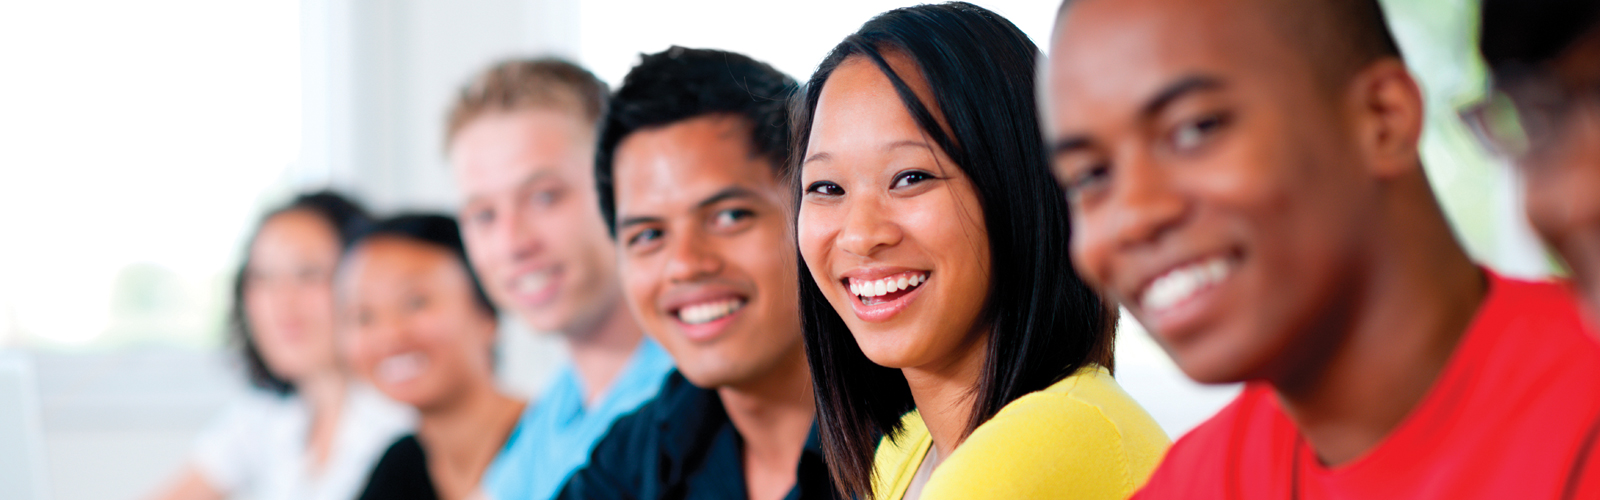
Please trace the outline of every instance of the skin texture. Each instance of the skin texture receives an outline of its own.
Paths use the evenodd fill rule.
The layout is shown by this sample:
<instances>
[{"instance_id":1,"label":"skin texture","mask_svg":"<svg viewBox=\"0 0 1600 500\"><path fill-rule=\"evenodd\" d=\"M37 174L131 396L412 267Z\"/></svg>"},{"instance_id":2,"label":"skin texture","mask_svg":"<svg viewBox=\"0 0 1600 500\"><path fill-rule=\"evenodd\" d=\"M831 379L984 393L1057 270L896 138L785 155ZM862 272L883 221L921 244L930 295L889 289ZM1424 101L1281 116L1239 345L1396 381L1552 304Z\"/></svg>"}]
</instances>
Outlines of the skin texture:
<instances>
[{"instance_id":1,"label":"skin texture","mask_svg":"<svg viewBox=\"0 0 1600 500\"><path fill-rule=\"evenodd\" d=\"M1348 461L1379 442L1426 393L1469 323L1484 294L1484 279L1455 241L1427 183L1417 150L1423 112L1420 92L1400 61L1381 58L1335 81L1285 37L1266 5L1254 0L1084 0L1060 17L1044 78L1045 128L1056 175L1068 192L1073 214L1072 258L1083 276L1133 313L1190 377L1202 382L1268 380L1318 455L1331 465ZM1145 307L1147 285L1172 270L1205 261L1226 263L1226 277L1167 307Z\"/></svg>"},{"instance_id":2,"label":"skin texture","mask_svg":"<svg viewBox=\"0 0 1600 500\"><path fill-rule=\"evenodd\" d=\"M587 401L595 402L625 365L643 335L623 302L615 262L616 254L599 213L592 173L595 137L592 123L565 109L535 108L506 113L488 113L469 122L455 136L448 152L455 179L465 201L459 213L469 257L491 299L537 331L558 332L568 340L575 367L583 383ZM520 286L523 277L540 274L549 277L545 284Z\"/></svg>"},{"instance_id":3,"label":"skin texture","mask_svg":"<svg viewBox=\"0 0 1600 500\"><path fill-rule=\"evenodd\" d=\"M420 410L418 437L429 451L428 466L441 496L462 499L474 491L484 470L498 451L521 412L524 403L499 393L494 385L491 354L496 328L495 318L474 303L468 271L447 251L414 241L382 236L367 241L352 252L338 280L345 318L352 326L345 339L345 349L356 371L387 396ZM414 368L398 373L378 367L403 355L417 360Z\"/></svg>"},{"instance_id":4,"label":"skin texture","mask_svg":"<svg viewBox=\"0 0 1600 500\"><path fill-rule=\"evenodd\" d=\"M811 273L868 358L880 365L902 370L942 457L949 455L960 442L973 404L971 396L979 377L988 335L979 318L990 283L990 256L987 231L976 192L966 174L917 125L884 73L863 56L844 60L823 86L801 176L803 198L798 218L799 246ZM863 317L856 312L863 303L850 291L848 278L871 280L907 271L926 273L928 281L905 295L906 306L888 318ZM910 58L892 51L884 57L929 108L934 111L931 90Z\"/></svg>"},{"instance_id":5,"label":"skin texture","mask_svg":"<svg viewBox=\"0 0 1600 500\"><path fill-rule=\"evenodd\" d=\"M672 355L684 377L699 387L716 389L742 438L747 488L751 499L781 498L794 486L795 472L815 411L800 329L796 267L790 253L774 250L794 247L789 225L790 188L778 179L768 159L756 155L750 144L750 126L742 117L706 115L632 133L617 146L615 165L620 265L629 304L649 333ZM743 300L744 306L725 318L696 326L684 323L678 313L686 306L729 299Z\"/></svg>"},{"instance_id":6,"label":"skin texture","mask_svg":"<svg viewBox=\"0 0 1600 500\"><path fill-rule=\"evenodd\" d=\"M1543 239L1560 253L1572 270L1575 283L1584 296L1592 320L1600 309L1600 96L1591 92L1589 100L1579 104L1569 114L1558 135L1551 139L1550 147L1535 151L1517 162L1526 188L1525 206L1530 222ZM1577 89L1595 89L1600 85L1600 29L1564 53L1548 66L1562 84Z\"/></svg>"}]
</instances>

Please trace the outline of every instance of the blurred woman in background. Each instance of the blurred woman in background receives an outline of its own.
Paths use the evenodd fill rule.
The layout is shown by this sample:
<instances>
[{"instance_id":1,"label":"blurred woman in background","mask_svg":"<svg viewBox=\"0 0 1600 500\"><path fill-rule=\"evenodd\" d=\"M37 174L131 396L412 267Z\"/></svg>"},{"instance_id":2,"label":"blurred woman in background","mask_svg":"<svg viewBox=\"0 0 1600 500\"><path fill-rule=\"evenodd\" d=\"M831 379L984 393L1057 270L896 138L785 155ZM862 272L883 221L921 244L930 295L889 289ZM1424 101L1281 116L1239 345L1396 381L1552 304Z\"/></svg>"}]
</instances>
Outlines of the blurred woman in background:
<instances>
[{"instance_id":1,"label":"blurred woman in background","mask_svg":"<svg viewBox=\"0 0 1600 500\"><path fill-rule=\"evenodd\" d=\"M461 498L480 497L483 472L497 459L515 430L526 403L500 392L494 380L494 347L497 330L496 311L468 265L457 222L448 216L409 215L378 222L353 244L336 278L340 316L348 325L343 342L354 370L387 395L420 411L416 435L402 437L385 451L360 499Z\"/></svg>"},{"instance_id":2,"label":"blurred woman in background","mask_svg":"<svg viewBox=\"0 0 1600 500\"><path fill-rule=\"evenodd\" d=\"M876 17L836 47L808 83L796 111L797 186L802 190L796 230L802 261L801 306L823 443L836 482L851 496L880 500L1059 498L1119 499L1128 497L1147 479L1169 442L1165 433L1111 378L1116 313L1074 273L1068 259L1069 219L1065 200L1052 179L1037 123L1033 74L1039 51L1011 22L981 7L959 2L897 9Z\"/></svg>"},{"instance_id":3,"label":"blurred woman in background","mask_svg":"<svg viewBox=\"0 0 1600 500\"><path fill-rule=\"evenodd\" d=\"M246 497L264 500L291 499L349 499L358 492L383 449L412 425L413 413L354 380L337 353L332 278L345 245L369 221L363 209L345 198L328 191L303 195L266 215L251 239L245 261L234 282L229 328L256 392L230 408L200 436L190 462L155 498L177 500Z\"/></svg>"}]
</instances>

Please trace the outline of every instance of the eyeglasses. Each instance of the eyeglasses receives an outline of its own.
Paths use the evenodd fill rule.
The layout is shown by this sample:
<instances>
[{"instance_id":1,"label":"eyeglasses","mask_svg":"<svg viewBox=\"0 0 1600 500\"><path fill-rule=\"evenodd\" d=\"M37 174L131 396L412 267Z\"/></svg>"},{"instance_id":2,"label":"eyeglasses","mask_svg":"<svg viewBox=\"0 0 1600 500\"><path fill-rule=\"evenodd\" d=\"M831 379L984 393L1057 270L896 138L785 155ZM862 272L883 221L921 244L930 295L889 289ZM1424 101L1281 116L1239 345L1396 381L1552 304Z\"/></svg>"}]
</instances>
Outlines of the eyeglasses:
<instances>
[{"instance_id":1,"label":"eyeglasses","mask_svg":"<svg viewBox=\"0 0 1600 500\"><path fill-rule=\"evenodd\" d=\"M1600 84L1594 84L1588 88L1563 85L1553 75L1526 72L1502 85L1497 84L1484 99L1461 110L1460 115L1482 145L1492 153L1506 158L1520 160L1550 150L1553 145L1559 143L1572 117L1587 105L1596 107L1596 112L1600 112Z\"/></svg>"}]
</instances>

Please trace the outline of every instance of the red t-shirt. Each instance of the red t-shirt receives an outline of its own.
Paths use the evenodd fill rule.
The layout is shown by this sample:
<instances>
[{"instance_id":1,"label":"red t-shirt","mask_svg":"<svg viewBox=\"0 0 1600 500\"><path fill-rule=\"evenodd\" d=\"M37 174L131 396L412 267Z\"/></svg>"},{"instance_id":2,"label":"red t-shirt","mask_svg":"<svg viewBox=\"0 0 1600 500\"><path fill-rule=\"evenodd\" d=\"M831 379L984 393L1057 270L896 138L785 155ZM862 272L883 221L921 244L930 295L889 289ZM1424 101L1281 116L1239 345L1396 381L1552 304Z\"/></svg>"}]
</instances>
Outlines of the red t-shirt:
<instances>
[{"instance_id":1,"label":"red t-shirt","mask_svg":"<svg viewBox=\"0 0 1600 500\"><path fill-rule=\"evenodd\" d=\"M1177 442L1137 499L1533 499L1600 498L1600 450L1593 450L1600 427L1600 343L1585 333L1575 301L1562 286L1511 280L1490 274L1489 295L1437 381L1412 412L1382 441L1356 460L1334 467L1323 466L1280 406L1270 385L1252 382L1234 402Z\"/></svg>"}]
</instances>

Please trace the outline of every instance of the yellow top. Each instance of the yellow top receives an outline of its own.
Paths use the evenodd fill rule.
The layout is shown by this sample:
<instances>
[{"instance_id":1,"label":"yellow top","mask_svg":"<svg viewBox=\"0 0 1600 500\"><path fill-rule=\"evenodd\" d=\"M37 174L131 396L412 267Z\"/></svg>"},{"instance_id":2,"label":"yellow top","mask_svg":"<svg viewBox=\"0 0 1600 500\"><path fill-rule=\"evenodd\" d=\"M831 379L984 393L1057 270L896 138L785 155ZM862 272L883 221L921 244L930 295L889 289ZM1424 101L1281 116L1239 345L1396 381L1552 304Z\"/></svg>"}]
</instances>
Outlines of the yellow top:
<instances>
[{"instance_id":1,"label":"yellow top","mask_svg":"<svg viewBox=\"0 0 1600 500\"><path fill-rule=\"evenodd\" d=\"M924 486L920 500L1069 498L1078 499L1126 499L1143 486L1165 453L1171 441L1148 413L1123 391L1105 368L1091 365L1045 389L1014 400L980 426L936 468ZM921 417L915 410L902 418L903 432L881 442L875 456L873 491L875 500L902 500L933 441Z\"/></svg>"}]
</instances>

